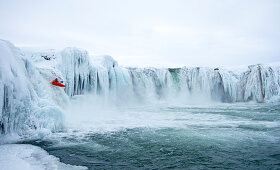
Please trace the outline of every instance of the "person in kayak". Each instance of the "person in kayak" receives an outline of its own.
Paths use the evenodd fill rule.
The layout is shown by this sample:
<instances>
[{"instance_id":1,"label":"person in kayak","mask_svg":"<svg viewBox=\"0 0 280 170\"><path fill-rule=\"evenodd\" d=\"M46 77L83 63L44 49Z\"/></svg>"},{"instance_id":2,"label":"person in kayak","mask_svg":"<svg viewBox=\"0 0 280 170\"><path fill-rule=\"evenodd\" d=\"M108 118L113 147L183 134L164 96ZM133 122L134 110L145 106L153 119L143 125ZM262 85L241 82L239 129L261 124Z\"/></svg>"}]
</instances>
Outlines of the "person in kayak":
<instances>
[{"instance_id":1,"label":"person in kayak","mask_svg":"<svg viewBox=\"0 0 280 170\"><path fill-rule=\"evenodd\" d=\"M63 81L59 82L57 78L56 77L52 82L53 85L61 87L66 87L63 83L62 85Z\"/></svg>"}]
</instances>

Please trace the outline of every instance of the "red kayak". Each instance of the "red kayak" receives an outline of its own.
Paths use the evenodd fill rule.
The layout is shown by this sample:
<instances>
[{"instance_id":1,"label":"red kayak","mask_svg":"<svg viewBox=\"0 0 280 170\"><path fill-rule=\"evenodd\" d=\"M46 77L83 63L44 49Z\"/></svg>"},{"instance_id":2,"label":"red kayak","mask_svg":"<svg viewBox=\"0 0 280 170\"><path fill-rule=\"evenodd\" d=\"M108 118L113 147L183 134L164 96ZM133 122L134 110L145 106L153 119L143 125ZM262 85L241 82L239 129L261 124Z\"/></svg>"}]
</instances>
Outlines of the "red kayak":
<instances>
[{"instance_id":1,"label":"red kayak","mask_svg":"<svg viewBox=\"0 0 280 170\"><path fill-rule=\"evenodd\" d=\"M61 87L67 87L65 85L60 83L57 78L53 80L52 83L53 85Z\"/></svg>"}]
</instances>

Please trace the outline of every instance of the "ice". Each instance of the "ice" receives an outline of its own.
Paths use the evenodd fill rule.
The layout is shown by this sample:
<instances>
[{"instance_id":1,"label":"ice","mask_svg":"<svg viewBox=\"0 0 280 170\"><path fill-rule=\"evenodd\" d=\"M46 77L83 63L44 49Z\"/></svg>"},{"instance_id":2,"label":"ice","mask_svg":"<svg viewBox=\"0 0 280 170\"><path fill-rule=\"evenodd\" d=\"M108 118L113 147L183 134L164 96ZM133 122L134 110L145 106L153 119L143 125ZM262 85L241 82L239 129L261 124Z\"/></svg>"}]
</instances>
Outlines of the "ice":
<instances>
[{"instance_id":1,"label":"ice","mask_svg":"<svg viewBox=\"0 0 280 170\"><path fill-rule=\"evenodd\" d=\"M14 133L22 135L29 134L33 131L54 131L63 130L64 124L64 116L68 114L65 111L69 104L69 102L75 95L87 95L95 98L103 102L118 105L122 105L152 103L159 101L190 104L195 103L222 102L246 102L250 101L259 102L265 102L278 101L280 94L280 63L260 64L248 66L225 68L195 67L169 68L133 68L120 66L112 57L107 55L101 56L90 56L86 50L73 47L60 50L49 49L47 50L21 50L15 47L9 42L0 40L0 63L0 130L2 134ZM64 88L53 86L49 83L56 78L63 80L66 87Z\"/></svg>"},{"instance_id":2,"label":"ice","mask_svg":"<svg viewBox=\"0 0 280 170\"><path fill-rule=\"evenodd\" d=\"M59 159L51 155L50 155L44 150L36 146L31 145L19 144L7 144L5 145L0 145L0 169L7 170L58 170L56 169L63 170L69 170L73 169L78 170L82 170L87 169L86 167L76 166L65 164L60 162Z\"/></svg>"},{"instance_id":3,"label":"ice","mask_svg":"<svg viewBox=\"0 0 280 170\"><path fill-rule=\"evenodd\" d=\"M118 66L117 60L116 62L111 56L107 55L96 55L94 56L90 56L90 60L91 64L97 67L104 67L108 69L113 68L117 66Z\"/></svg>"},{"instance_id":4,"label":"ice","mask_svg":"<svg viewBox=\"0 0 280 170\"><path fill-rule=\"evenodd\" d=\"M266 102L275 97L279 96L279 63L273 63L261 65L241 66L222 68L196 67L170 68L137 68L121 67L112 57L107 55L101 56L91 56L84 50L76 48L67 48L61 51L51 52L50 49L48 54L44 53L47 58L43 61L47 63L54 63L52 67L57 73L61 73L61 79L65 80L67 85L65 92L70 96L85 94L92 94L96 96L102 96L103 100L123 101L123 103L132 102L148 102L160 100L177 101L188 103L213 101L218 102L245 102L249 101ZM38 58L33 61L39 61Z\"/></svg>"},{"instance_id":5,"label":"ice","mask_svg":"<svg viewBox=\"0 0 280 170\"><path fill-rule=\"evenodd\" d=\"M16 133L22 135L29 134L35 130L48 129L54 131L61 129L63 125L64 118L62 108L58 105L59 101L55 99L55 95L59 95L63 98L64 91L54 91L46 79L38 70L34 65L32 61L25 57L20 50L7 41L0 40L0 92L0 134Z\"/></svg>"}]
</instances>

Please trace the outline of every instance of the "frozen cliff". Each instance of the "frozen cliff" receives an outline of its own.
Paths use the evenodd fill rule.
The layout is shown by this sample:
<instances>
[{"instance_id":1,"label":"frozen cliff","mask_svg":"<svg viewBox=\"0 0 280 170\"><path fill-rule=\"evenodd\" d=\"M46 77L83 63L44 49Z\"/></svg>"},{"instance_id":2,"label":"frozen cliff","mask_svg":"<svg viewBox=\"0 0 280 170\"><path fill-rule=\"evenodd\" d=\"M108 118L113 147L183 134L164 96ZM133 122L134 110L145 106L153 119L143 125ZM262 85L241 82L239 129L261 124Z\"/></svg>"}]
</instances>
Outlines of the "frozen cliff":
<instances>
[{"instance_id":1,"label":"frozen cliff","mask_svg":"<svg viewBox=\"0 0 280 170\"><path fill-rule=\"evenodd\" d=\"M266 102L271 99L279 97L280 93L280 64L261 64L240 68L218 68L196 67L170 68L163 69L151 68L127 68L119 66L117 62L110 56L89 56L87 52L83 50L75 48L67 48L61 51L49 51L34 53L30 53L28 58L32 58L40 72L44 73L47 67L51 71L55 72L62 79L66 82L65 93L69 96L84 94L90 94L107 98L124 101L148 102L158 100L175 100L179 99L186 102L200 99L222 102L245 102L249 101Z\"/></svg>"},{"instance_id":2,"label":"frozen cliff","mask_svg":"<svg viewBox=\"0 0 280 170\"><path fill-rule=\"evenodd\" d=\"M241 69L233 68L217 68L195 67L171 68L162 69L154 68L128 68L119 66L117 62L110 56L90 56L87 51L75 48L66 48L62 51L50 50L20 50L7 41L0 40L0 132L3 134L14 132L20 134L30 133L28 131L47 129L55 131L63 129L63 111L71 97L76 95L87 94L120 103L125 103L132 102L136 103L160 101L170 101L191 102L195 101L238 102L245 102L249 101L262 102L268 102L280 97L280 64L252 65ZM51 85L50 82L57 77L65 82L67 88L59 88Z\"/></svg>"},{"instance_id":3,"label":"frozen cliff","mask_svg":"<svg viewBox=\"0 0 280 170\"><path fill-rule=\"evenodd\" d=\"M24 56L20 50L7 41L0 40L0 134L15 133L22 135L30 133L33 130L60 130L63 126L63 115L62 110L58 105L59 101L57 101L55 95L61 95L63 99L64 92L63 90L54 92L48 82L38 70L32 61Z\"/></svg>"}]
</instances>

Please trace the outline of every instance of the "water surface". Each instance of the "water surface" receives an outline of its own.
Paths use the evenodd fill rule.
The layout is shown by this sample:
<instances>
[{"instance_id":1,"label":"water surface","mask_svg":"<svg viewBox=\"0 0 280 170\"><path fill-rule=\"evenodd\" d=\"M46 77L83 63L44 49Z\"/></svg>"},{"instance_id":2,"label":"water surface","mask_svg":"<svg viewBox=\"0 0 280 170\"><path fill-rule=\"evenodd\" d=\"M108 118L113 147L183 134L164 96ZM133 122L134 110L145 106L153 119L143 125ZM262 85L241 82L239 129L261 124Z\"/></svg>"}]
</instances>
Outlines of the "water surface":
<instances>
[{"instance_id":1,"label":"water surface","mask_svg":"<svg viewBox=\"0 0 280 170\"><path fill-rule=\"evenodd\" d=\"M163 169L167 168L186 169L209 169L213 168L224 169L280 169L280 106L277 104L264 104L239 103L235 104L219 104L204 106L180 106L164 104L154 105L139 107L125 107L110 109L91 109L93 108L82 109L73 105L67 118L68 132L57 133L47 136L41 139L22 142L39 146L46 150L51 154L59 158L63 162L69 164L85 166L91 169Z\"/></svg>"}]
</instances>

